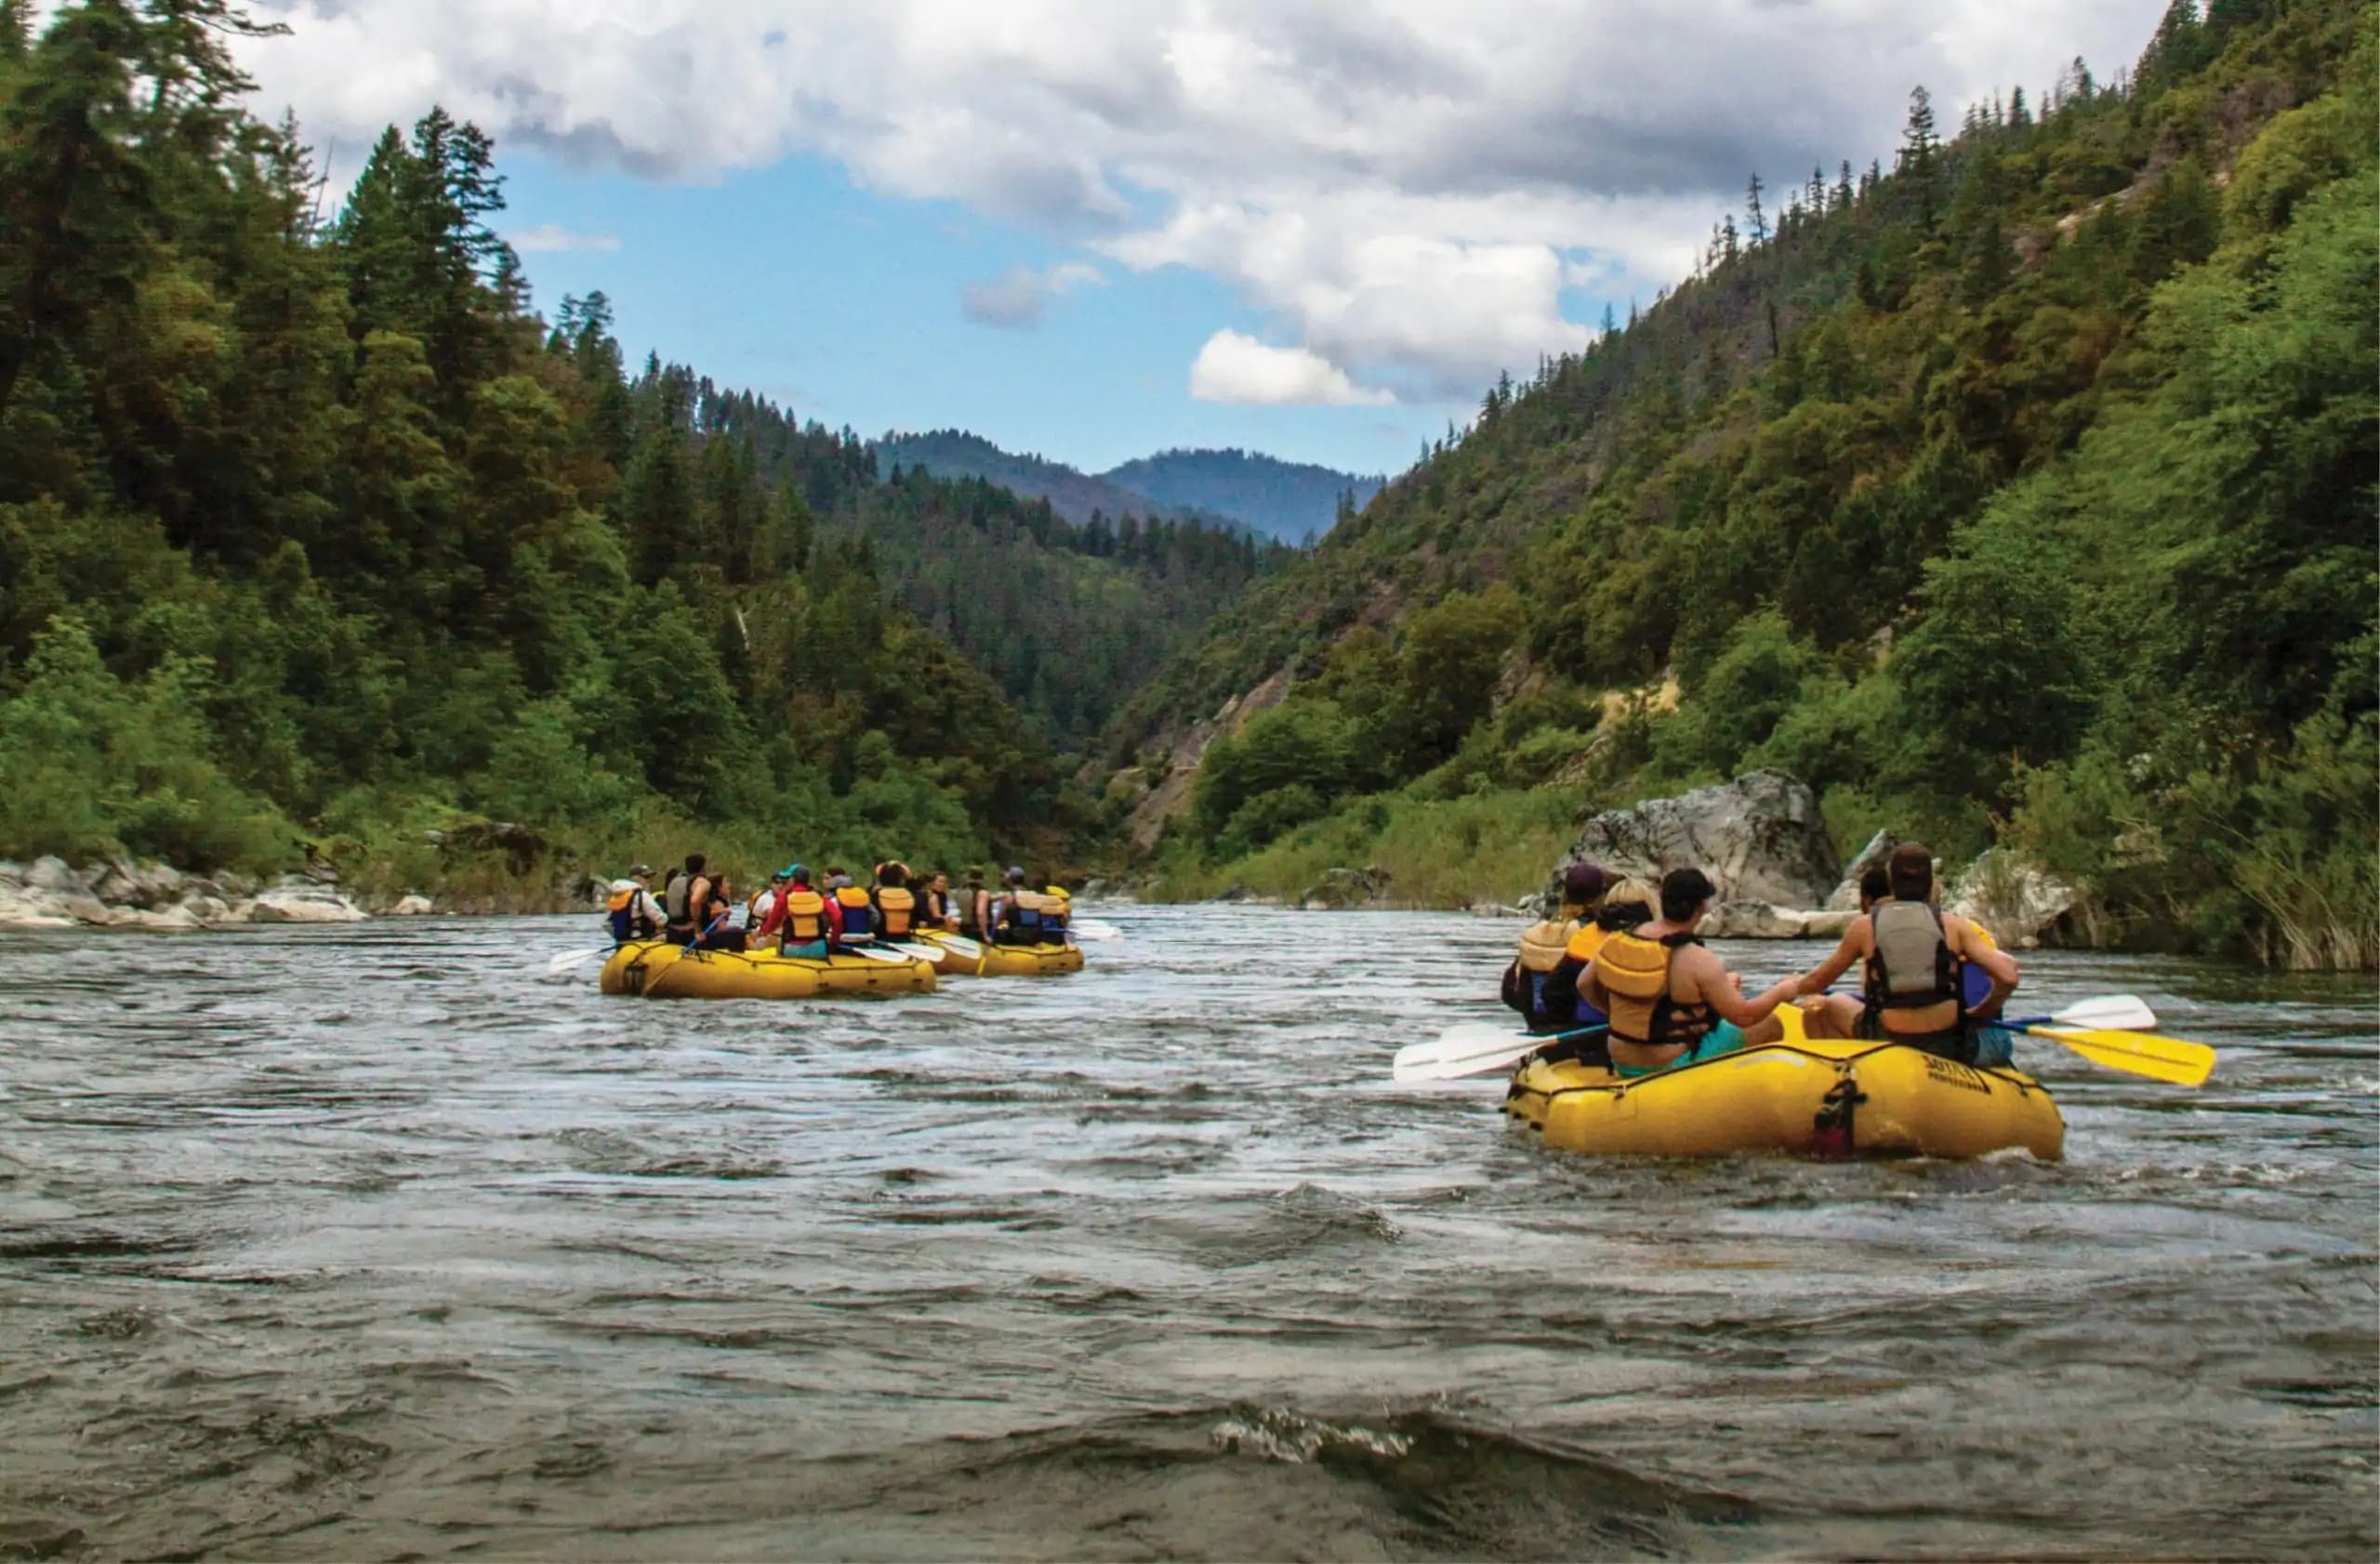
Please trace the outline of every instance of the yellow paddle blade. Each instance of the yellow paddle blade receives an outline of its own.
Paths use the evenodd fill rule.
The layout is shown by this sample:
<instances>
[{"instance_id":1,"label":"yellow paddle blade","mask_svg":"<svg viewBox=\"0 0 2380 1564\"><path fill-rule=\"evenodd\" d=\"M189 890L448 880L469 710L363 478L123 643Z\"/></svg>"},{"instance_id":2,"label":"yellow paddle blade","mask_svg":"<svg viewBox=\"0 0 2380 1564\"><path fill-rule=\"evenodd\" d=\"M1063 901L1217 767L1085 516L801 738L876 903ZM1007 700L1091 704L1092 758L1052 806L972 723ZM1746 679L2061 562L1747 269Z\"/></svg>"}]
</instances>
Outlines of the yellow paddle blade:
<instances>
[{"instance_id":1,"label":"yellow paddle blade","mask_svg":"<svg viewBox=\"0 0 2380 1564\"><path fill-rule=\"evenodd\" d=\"M2028 1033L2056 1040L2100 1067L2189 1087L2203 1085L2215 1066L2215 1051L2203 1044L2141 1032L2030 1027Z\"/></svg>"}]
</instances>

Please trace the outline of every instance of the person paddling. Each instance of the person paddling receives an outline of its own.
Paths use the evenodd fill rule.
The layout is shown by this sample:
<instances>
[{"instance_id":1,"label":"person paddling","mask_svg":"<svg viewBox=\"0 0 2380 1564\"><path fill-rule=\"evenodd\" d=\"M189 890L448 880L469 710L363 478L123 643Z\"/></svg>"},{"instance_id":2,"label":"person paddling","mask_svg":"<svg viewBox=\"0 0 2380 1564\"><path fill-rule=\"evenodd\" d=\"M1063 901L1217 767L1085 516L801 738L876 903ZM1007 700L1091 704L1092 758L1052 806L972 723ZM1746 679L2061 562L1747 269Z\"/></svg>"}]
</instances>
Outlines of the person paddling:
<instances>
[{"instance_id":1,"label":"person paddling","mask_svg":"<svg viewBox=\"0 0 2380 1564\"><path fill-rule=\"evenodd\" d=\"M1571 947L1602 898L1606 886L1606 872L1599 864L1581 862L1571 865L1563 876L1561 916L1533 924L1522 934L1517 955L1505 971L1502 985L1503 1002L1522 1014L1527 1030L1537 1035L1554 1035L1603 1021L1600 1012L1582 1023L1577 981L1594 952L1573 953Z\"/></svg>"},{"instance_id":2,"label":"person paddling","mask_svg":"<svg viewBox=\"0 0 2380 1564\"><path fill-rule=\"evenodd\" d=\"M615 943L653 939L661 933L667 919L663 908L651 894L652 868L639 863L626 879L613 881L607 900L607 926Z\"/></svg>"},{"instance_id":3,"label":"person paddling","mask_svg":"<svg viewBox=\"0 0 2380 1564\"><path fill-rule=\"evenodd\" d=\"M1811 1038L1890 1040L1962 1063L2007 1064L2009 1034L1980 1025L1997 1014L2020 980L2017 964L1970 921L1931 906L1934 884L1931 853L1920 842L1897 846L1886 865L1889 896L1852 921L1832 955L1797 982L1796 994L1818 997L1857 961L1864 964L1862 996L1829 995L1804 1005L1805 1034ZM1969 967L1988 976L1990 986L1979 998L1970 991Z\"/></svg>"},{"instance_id":4,"label":"person paddling","mask_svg":"<svg viewBox=\"0 0 2380 1564\"><path fill-rule=\"evenodd\" d=\"M1626 1080L1777 1040L1784 1029L1773 1013L1795 991L1796 979L1785 978L1752 1001L1741 997L1739 982L1693 933L1710 908L1716 888L1699 868L1672 870L1660 882L1660 917L1631 932L1607 934L1580 981L1580 997L1609 1015L1608 1043L1616 1074Z\"/></svg>"},{"instance_id":5,"label":"person paddling","mask_svg":"<svg viewBox=\"0 0 2380 1564\"><path fill-rule=\"evenodd\" d=\"M694 920L695 897L698 888L707 897L710 884L704 873L707 859L702 853L694 853L687 855L681 869L673 872L668 881L663 898L667 934L673 943L685 944L694 940L706 925Z\"/></svg>"}]
</instances>

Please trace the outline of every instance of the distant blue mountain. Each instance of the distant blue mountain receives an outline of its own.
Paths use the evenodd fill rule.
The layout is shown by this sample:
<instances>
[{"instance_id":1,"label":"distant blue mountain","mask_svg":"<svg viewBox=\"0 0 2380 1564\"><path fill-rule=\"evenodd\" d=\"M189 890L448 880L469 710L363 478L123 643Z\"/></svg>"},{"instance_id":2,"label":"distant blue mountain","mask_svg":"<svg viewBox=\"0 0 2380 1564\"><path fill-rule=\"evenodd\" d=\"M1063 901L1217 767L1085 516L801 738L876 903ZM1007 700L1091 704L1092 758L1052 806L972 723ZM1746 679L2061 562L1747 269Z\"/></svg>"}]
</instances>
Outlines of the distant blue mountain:
<instances>
[{"instance_id":1,"label":"distant blue mountain","mask_svg":"<svg viewBox=\"0 0 2380 1564\"><path fill-rule=\"evenodd\" d=\"M921 466L939 478L977 477L1028 497L1046 498L1060 515L1080 524L1099 510L1113 519L1125 514L1186 516L1237 524L1252 533L1293 543L1326 533L1334 524L1343 495L1359 510L1385 482L1237 450L1168 450L1096 475L1034 456L1011 453L970 432L949 430L920 433L889 433L872 444L879 468Z\"/></svg>"}]
</instances>

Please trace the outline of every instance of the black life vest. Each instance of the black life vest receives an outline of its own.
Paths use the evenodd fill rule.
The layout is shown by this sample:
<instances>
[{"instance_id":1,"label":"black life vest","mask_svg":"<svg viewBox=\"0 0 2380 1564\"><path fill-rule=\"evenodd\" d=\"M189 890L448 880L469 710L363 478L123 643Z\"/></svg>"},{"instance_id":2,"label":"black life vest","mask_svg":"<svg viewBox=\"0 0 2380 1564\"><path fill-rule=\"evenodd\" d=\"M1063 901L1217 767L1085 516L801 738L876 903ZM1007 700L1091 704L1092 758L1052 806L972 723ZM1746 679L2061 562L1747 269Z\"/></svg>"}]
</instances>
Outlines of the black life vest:
<instances>
[{"instance_id":1,"label":"black life vest","mask_svg":"<svg viewBox=\"0 0 2380 1564\"><path fill-rule=\"evenodd\" d=\"M1579 1025L1580 1002L1576 982L1586 962L1573 958L1569 946L1580 928L1577 920L1540 921L1523 933L1516 959L1506 973L1504 1001L1522 1014L1531 1032L1556 1033Z\"/></svg>"},{"instance_id":2,"label":"black life vest","mask_svg":"<svg viewBox=\"0 0 2380 1564\"><path fill-rule=\"evenodd\" d=\"M1609 1034L1613 1040L1647 1047L1690 1046L1712 1030L1716 1019L1707 1003L1679 1001L1671 996L1671 968L1675 950L1702 942L1691 934L1674 934L1653 940L1629 932L1609 934L1597 948L1593 961L1599 981L1610 1000Z\"/></svg>"}]
</instances>

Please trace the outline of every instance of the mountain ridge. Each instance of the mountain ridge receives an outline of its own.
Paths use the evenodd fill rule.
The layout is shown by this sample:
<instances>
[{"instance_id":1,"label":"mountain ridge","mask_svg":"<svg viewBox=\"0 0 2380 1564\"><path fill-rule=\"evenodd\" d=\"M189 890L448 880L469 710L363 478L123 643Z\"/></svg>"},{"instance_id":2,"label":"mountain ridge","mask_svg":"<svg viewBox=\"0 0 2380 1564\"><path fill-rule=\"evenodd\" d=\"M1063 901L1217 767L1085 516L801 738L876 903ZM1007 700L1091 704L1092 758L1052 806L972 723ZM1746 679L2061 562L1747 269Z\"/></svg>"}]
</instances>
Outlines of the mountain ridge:
<instances>
[{"instance_id":1,"label":"mountain ridge","mask_svg":"<svg viewBox=\"0 0 2380 1564\"><path fill-rule=\"evenodd\" d=\"M1025 497L1047 499L1064 520L1085 525L1097 514L1113 523L1129 514L1236 526L1265 538L1298 544L1326 534L1342 517L1342 497L1350 497L1356 511L1385 484L1385 478L1347 473L1317 464L1293 462L1237 448L1170 447L1096 474L1030 453L1014 453L968 431L945 429L927 431L890 431L869 444L882 471L892 465L921 466L938 478L981 478Z\"/></svg>"}]
</instances>

